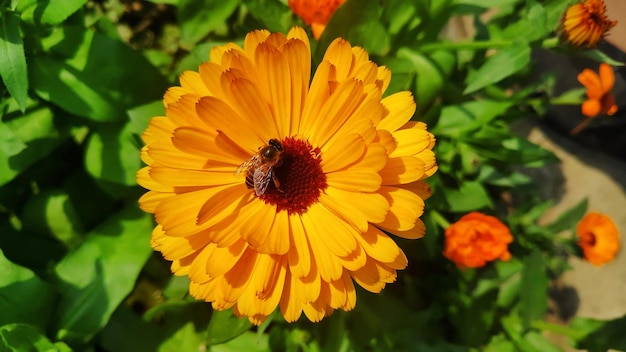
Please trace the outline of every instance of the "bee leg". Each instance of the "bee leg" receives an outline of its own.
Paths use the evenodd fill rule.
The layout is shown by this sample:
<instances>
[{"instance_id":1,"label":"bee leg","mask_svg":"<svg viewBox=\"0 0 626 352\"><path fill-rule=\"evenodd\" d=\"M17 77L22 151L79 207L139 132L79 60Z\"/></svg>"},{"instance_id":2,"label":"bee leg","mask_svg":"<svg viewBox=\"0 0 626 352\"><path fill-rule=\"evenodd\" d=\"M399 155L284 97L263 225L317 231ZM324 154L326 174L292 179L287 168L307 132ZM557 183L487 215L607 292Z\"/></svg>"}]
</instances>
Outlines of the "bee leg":
<instances>
[{"instance_id":1,"label":"bee leg","mask_svg":"<svg viewBox=\"0 0 626 352\"><path fill-rule=\"evenodd\" d=\"M276 188L276 189L282 193L284 193L285 192L281 189L280 188L280 182L274 172L272 172L272 179L274 184Z\"/></svg>"}]
</instances>

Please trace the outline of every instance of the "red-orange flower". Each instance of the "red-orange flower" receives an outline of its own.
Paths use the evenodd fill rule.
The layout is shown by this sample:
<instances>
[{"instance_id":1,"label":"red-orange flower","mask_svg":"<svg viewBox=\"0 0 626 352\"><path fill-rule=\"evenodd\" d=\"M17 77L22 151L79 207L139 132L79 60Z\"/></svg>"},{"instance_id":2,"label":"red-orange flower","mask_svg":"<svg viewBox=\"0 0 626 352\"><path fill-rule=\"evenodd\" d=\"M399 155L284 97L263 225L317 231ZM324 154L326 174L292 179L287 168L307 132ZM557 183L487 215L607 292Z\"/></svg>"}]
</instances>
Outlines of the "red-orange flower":
<instances>
[{"instance_id":1,"label":"red-orange flower","mask_svg":"<svg viewBox=\"0 0 626 352\"><path fill-rule=\"evenodd\" d=\"M319 39L326 26L326 25L334 13L346 0L289 0L288 2L289 6L294 13L301 17L304 22L311 27L315 39Z\"/></svg>"},{"instance_id":2,"label":"red-orange flower","mask_svg":"<svg viewBox=\"0 0 626 352\"><path fill-rule=\"evenodd\" d=\"M508 250L508 244L512 242L513 238L507 226L502 223L495 217L478 212L472 212L463 216L455 223L449 226L445 232L445 247L443 253L445 257L451 260L458 266L462 268L476 268L484 266L487 262L499 259L507 262L511 256Z\"/></svg>"},{"instance_id":3,"label":"red-orange flower","mask_svg":"<svg viewBox=\"0 0 626 352\"><path fill-rule=\"evenodd\" d=\"M615 98L611 92L614 85L615 79L612 67L605 63L601 63L599 69L599 74L588 68L584 69L578 76L578 81L586 87L586 94L588 99L581 105L582 114L590 118L600 115L612 115L616 113L618 108L615 102ZM574 134L579 132L592 121L588 118L570 132Z\"/></svg>"},{"instance_id":4,"label":"red-orange flower","mask_svg":"<svg viewBox=\"0 0 626 352\"><path fill-rule=\"evenodd\" d=\"M591 48L596 46L609 30L617 24L617 21L610 21L605 14L606 6L603 0L585 0L572 5L567 8L562 18L559 34L562 39L573 46Z\"/></svg>"},{"instance_id":5,"label":"red-orange flower","mask_svg":"<svg viewBox=\"0 0 626 352\"><path fill-rule=\"evenodd\" d=\"M620 246L619 233L617 228L610 217L599 213L591 212L584 217L579 223L577 227L577 235L579 239L579 245L583 251L585 259L596 266L600 266L613 260L618 252Z\"/></svg>"}]
</instances>

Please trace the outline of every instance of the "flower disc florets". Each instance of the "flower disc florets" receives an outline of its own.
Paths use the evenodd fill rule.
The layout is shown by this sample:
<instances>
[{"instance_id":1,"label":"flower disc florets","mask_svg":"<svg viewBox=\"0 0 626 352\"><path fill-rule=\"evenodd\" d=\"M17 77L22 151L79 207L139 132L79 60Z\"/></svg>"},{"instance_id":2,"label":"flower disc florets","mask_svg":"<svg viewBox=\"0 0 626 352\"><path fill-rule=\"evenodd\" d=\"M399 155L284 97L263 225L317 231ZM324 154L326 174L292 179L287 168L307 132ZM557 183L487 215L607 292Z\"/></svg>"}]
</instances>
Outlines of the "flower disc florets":
<instances>
[{"instance_id":1,"label":"flower disc florets","mask_svg":"<svg viewBox=\"0 0 626 352\"><path fill-rule=\"evenodd\" d=\"M268 204L275 205L278 211L286 211L290 214L301 214L306 211L308 207L317 202L321 192L327 188L326 177L320 165L321 159L319 148L313 148L308 141L289 137L282 141L283 151L281 157L281 162L279 166L274 167L273 171L280 183L280 188L271 188L264 194L260 198Z\"/></svg>"}]
</instances>

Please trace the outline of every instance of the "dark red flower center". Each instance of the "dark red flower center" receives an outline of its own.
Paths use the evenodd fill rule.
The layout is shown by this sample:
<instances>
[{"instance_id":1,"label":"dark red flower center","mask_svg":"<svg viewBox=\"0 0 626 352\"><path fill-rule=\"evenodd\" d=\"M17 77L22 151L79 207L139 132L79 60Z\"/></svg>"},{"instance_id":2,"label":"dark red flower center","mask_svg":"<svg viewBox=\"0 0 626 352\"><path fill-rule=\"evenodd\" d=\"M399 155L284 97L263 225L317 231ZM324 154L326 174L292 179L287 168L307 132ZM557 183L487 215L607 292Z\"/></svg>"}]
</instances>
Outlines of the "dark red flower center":
<instances>
[{"instance_id":1,"label":"dark red flower center","mask_svg":"<svg viewBox=\"0 0 626 352\"><path fill-rule=\"evenodd\" d=\"M313 204L317 201L322 191L327 188L326 177L320 165L321 159L319 148L313 148L309 142L305 140L289 137L281 141L283 149L280 163L272 169L281 186L278 190L271 181L267 191L259 197L264 203L275 205L278 211L285 210L290 214L303 214Z\"/></svg>"},{"instance_id":2,"label":"dark red flower center","mask_svg":"<svg viewBox=\"0 0 626 352\"><path fill-rule=\"evenodd\" d=\"M592 232L586 232L582 234L581 238L581 242L585 244L590 247L594 247L596 244L596 237L594 233Z\"/></svg>"}]
</instances>

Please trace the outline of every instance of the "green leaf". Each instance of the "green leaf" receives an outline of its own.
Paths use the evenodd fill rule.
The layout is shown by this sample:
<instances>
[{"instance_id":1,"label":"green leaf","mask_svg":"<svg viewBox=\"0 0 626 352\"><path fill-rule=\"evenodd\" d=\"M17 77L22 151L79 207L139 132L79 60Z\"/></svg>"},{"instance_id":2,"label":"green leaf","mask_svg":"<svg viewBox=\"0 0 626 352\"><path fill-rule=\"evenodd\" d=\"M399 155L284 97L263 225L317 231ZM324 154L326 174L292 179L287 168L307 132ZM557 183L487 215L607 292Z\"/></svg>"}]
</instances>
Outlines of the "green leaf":
<instances>
[{"instance_id":1,"label":"green leaf","mask_svg":"<svg viewBox=\"0 0 626 352\"><path fill-rule=\"evenodd\" d=\"M478 297L486 293L491 290L498 288L506 281L519 272L522 268L522 263L515 259L506 262L502 261L497 261L494 266L483 272L478 280L475 288L472 292L472 296Z\"/></svg>"},{"instance_id":2,"label":"green leaf","mask_svg":"<svg viewBox=\"0 0 626 352\"><path fill-rule=\"evenodd\" d=\"M531 184L532 182L529 176L518 172L512 172L508 174L503 174L497 170L494 166L487 164L483 164L480 169L480 173L478 177L479 180L487 184L504 187L517 187Z\"/></svg>"},{"instance_id":3,"label":"green leaf","mask_svg":"<svg viewBox=\"0 0 626 352\"><path fill-rule=\"evenodd\" d=\"M626 331L626 316L617 319L606 321L577 317L571 322L570 327L578 332L582 335L576 339L576 348L591 351L591 352L613 350L626 351L626 336L623 331Z\"/></svg>"},{"instance_id":4,"label":"green leaf","mask_svg":"<svg viewBox=\"0 0 626 352\"><path fill-rule=\"evenodd\" d=\"M85 158L85 165L88 172L96 178L128 186L136 185L136 172L141 168L142 164L139 152L140 150L139 143L133 131L134 127L130 122L123 125L117 124L107 124L94 131L87 143Z\"/></svg>"},{"instance_id":5,"label":"green leaf","mask_svg":"<svg viewBox=\"0 0 626 352\"><path fill-rule=\"evenodd\" d=\"M8 259L15 263L29 268L38 272L47 272L52 264L58 261L67 251L60 242L49 237L42 236L29 232L20 230L21 222L17 216L11 216L9 221L4 221L0 222L0 246Z\"/></svg>"},{"instance_id":6,"label":"green leaf","mask_svg":"<svg viewBox=\"0 0 626 352\"><path fill-rule=\"evenodd\" d=\"M456 0L454 5L468 5L477 6L481 7L488 8L499 6L515 4L521 0Z\"/></svg>"},{"instance_id":7,"label":"green leaf","mask_svg":"<svg viewBox=\"0 0 626 352\"><path fill-rule=\"evenodd\" d=\"M141 269L151 252L149 239L153 226L152 218L140 211L134 203L113 216L87 236L85 241L74 251L69 254L56 266L55 271L59 280L60 304L58 305L55 331L58 339L73 342L86 342L105 325L111 315L123 299L132 289Z\"/></svg>"},{"instance_id":8,"label":"green leaf","mask_svg":"<svg viewBox=\"0 0 626 352\"><path fill-rule=\"evenodd\" d=\"M553 104L557 105L558 104L571 104L576 105L580 104L584 101L584 97L586 90L584 86L579 88L575 88L571 89L552 99Z\"/></svg>"},{"instance_id":9,"label":"green leaf","mask_svg":"<svg viewBox=\"0 0 626 352\"><path fill-rule=\"evenodd\" d=\"M509 308L515 301L518 297L520 292L521 279L521 275L515 275L510 278L501 284L496 303L498 307Z\"/></svg>"},{"instance_id":10,"label":"green leaf","mask_svg":"<svg viewBox=\"0 0 626 352\"><path fill-rule=\"evenodd\" d=\"M545 313L547 308L547 294L549 281L547 277L546 266L542 254L538 251L534 251L529 255L522 259L524 264L522 269L521 284L522 291L520 293L520 313L525 327L529 327L531 322L537 319L541 319Z\"/></svg>"},{"instance_id":11,"label":"green leaf","mask_svg":"<svg viewBox=\"0 0 626 352\"><path fill-rule=\"evenodd\" d=\"M156 4L162 4L177 5L181 1L179 0L147 0L149 1Z\"/></svg>"},{"instance_id":12,"label":"green leaf","mask_svg":"<svg viewBox=\"0 0 626 352\"><path fill-rule=\"evenodd\" d=\"M189 50L198 42L214 30L224 26L227 18L230 17L239 4L239 0L207 0L203 1L187 0L180 0L178 7L178 18L181 28L181 46Z\"/></svg>"},{"instance_id":13,"label":"green leaf","mask_svg":"<svg viewBox=\"0 0 626 352\"><path fill-rule=\"evenodd\" d=\"M398 54L398 58L410 60L417 75L415 88L418 113L426 109L440 93L447 82L452 69L455 65L456 59L453 53L445 51L438 51L427 56L411 49L404 47L399 49Z\"/></svg>"},{"instance_id":14,"label":"green leaf","mask_svg":"<svg viewBox=\"0 0 626 352\"><path fill-rule=\"evenodd\" d=\"M560 22L567 7L571 4L571 0L554 0L542 3L545 10L547 19L546 24L547 28L557 28Z\"/></svg>"},{"instance_id":15,"label":"green leaf","mask_svg":"<svg viewBox=\"0 0 626 352\"><path fill-rule=\"evenodd\" d=\"M543 336L541 332L535 331L529 331L524 335L524 339L526 343L530 346L529 351L555 352L562 352L562 350L556 346L544 336Z\"/></svg>"},{"instance_id":16,"label":"green leaf","mask_svg":"<svg viewBox=\"0 0 626 352\"><path fill-rule=\"evenodd\" d=\"M18 3L17 9L22 15L23 20L30 23L48 25L52 25L60 23L66 19L72 14L81 8L88 0L20 0Z\"/></svg>"},{"instance_id":17,"label":"green leaf","mask_svg":"<svg viewBox=\"0 0 626 352\"><path fill-rule=\"evenodd\" d=\"M121 42L103 35L79 27L67 26L61 31L56 29L44 42L44 46L49 50L51 55L33 57L30 72L34 91L43 99L59 106L72 114L96 121L109 121L126 119L128 109L156 100L161 98L168 84L162 75L144 57Z\"/></svg>"},{"instance_id":18,"label":"green leaf","mask_svg":"<svg viewBox=\"0 0 626 352\"><path fill-rule=\"evenodd\" d=\"M573 230L585 214L587 211L588 205L588 201L585 197L582 201L575 205L559 216L559 218L552 223L546 226L546 229L556 234L562 231L567 230Z\"/></svg>"},{"instance_id":19,"label":"green leaf","mask_svg":"<svg viewBox=\"0 0 626 352\"><path fill-rule=\"evenodd\" d=\"M100 92L97 85L88 83L89 78L83 76L83 73L70 67L65 63L50 57L34 57L32 68L32 79L35 92L43 99L56 104L72 114L99 121L107 121L125 118L124 111L113 103L113 99L105 92Z\"/></svg>"},{"instance_id":20,"label":"green leaf","mask_svg":"<svg viewBox=\"0 0 626 352\"><path fill-rule=\"evenodd\" d=\"M504 38L519 39L526 42L530 42L546 38L549 33L553 31L554 27L547 27L547 15L543 4L532 2L523 12L520 20L506 27L503 32ZM524 35L520 36L521 32Z\"/></svg>"},{"instance_id":21,"label":"green leaf","mask_svg":"<svg viewBox=\"0 0 626 352\"><path fill-rule=\"evenodd\" d=\"M416 75L415 69L413 64L410 60L393 57L387 56L389 57L382 57L375 59L379 64L388 67L393 72L390 83L387 89L384 93L384 97L400 91L411 90L413 87L413 81Z\"/></svg>"},{"instance_id":22,"label":"green leaf","mask_svg":"<svg viewBox=\"0 0 626 352\"><path fill-rule=\"evenodd\" d=\"M207 331L207 344L211 346L221 344L231 340L249 330L252 326L248 319L235 317L230 309L225 311L217 311L213 312Z\"/></svg>"},{"instance_id":23,"label":"green leaf","mask_svg":"<svg viewBox=\"0 0 626 352\"><path fill-rule=\"evenodd\" d=\"M462 94L468 94L476 91L486 86L500 81L510 76L526 67L530 61L530 47L527 43L519 42L514 42L511 46L502 49L492 56L490 56L478 70L469 74L465 82L468 85Z\"/></svg>"},{"instance_id":24,"label":"green leaf","mask_svg":"<svg viewBox=\"0 0 626 352\"><path fill-rule=\"evenodd\" d=\"M286 33L293 25L293 14L289 7L283 2L279 0L242 0L242 1L248 10L251 16L261 23L263 27L272 32L279 32Z\"/></svg>"},{"instance_id":25,"label":"green leaf","mask_svg":"<svg viewBox=\"0 0 626 352\"><path fill-rule=\"evenodd\" d=\"M444 196L448 205L448 211L461 213L486 208L493 208L493 205L488 194L480 182L470 181L466 182L463 182L458 189L449 188L444 192Z\"/></svg>"},{"instance_id":26,"label":"green leaf","mask_svg":"<svg viewBox=\"0 0 626 352\"><path fill-rule=\"evenodd\" d=\"M16 155L0 153L0 186L9 182L22 172L39 160L50 154L62 143L69 138L68 131L55 119L51 110L46 107L41 106L31 110L27 110L26 114L16 113L6 117L4 126L11 130L14 136L27 146Z\"/></svg>"},{"instance_id":27,"label":"green leaf","mask_svg":"<svg viewBox=\"0 0 626 352\"><path fill-rule=\"evenodd\" d=\"M75 247L81 240L81 234L83 230L82 224L72 203L69 198L68 194L58 189L44 191L30 198L23 211L22 218L24 225L24 230L33 232L42 235L52 236L64 244L69 248Z\"/></svg>"},{"instance_id":28,"label":"green leaf","mask_svg":"<svg viewBox=\"0 0 626 352\"><path fill-rule=\"evenodd\" d=\"M131 126L129 128L131 132L136 134L141 135L148 126L150 119L155 116L164 116L164 106L162 100L158 100L133 108L128 111Z\"/></svg>"},{"instance_id":29,"label":"green leaf","mask_svg":"<svg viewBox=\"0 0 626 352\"><path fill-rule=\"evenodd\" d=\"M488 344L484 349L484 352L518 352L514 344L508 340L501 334L493 337Z\"/></svg>"},{"instance_id":30,"label":"green leaf","mask_svg":"<svg viewBox=\"0 0 626 352\"><path fill-rule=\"evenodd\" d=\"M175 309L164 310L156 319L151 320L141 316L134 312L126 305L122 305L115 311L110 320L99 335L100 343L104 350L120 352L151 351L173 352L182 351L201 351L208 350L205 343L208 320L212 316L211 305L204 302L186 302Z\"/></svg>"},{"instance_id":31,"label":"green leaf","mask_svg":"<svg viewBox=\"0 0 626 352\"><path fill-rule=\"evenodd\" d=\"M209 60L211 50L215 47L219 46L223 46L233 41L208 41L197 45L193 48L191 52L193 57L197 63L196 68L200 64L205 62Z\"/></svg>"},{"instance_id":32,"label":"green leaf","mask_svg":"<svg viewBox=\"0 0 626 352\"><path fill-rule=\"evenodd\" d=\"M590 59L599 62L603 62L608 64L612 66L624 66L626 62L616 60L612 58L603 52L597 49L591 49L593 50L577 51L575 52L576 56Z\"/></svg>"},{"instance_id":33,"label":"green leaf","mask_svg":"<svg viewBox=\"0 0 626 352\"><path fill-rule=\"evenodd\" d=\"M25 143L8 127L0 119L0 154L8 157L19 154L21 152L27 147Z\"/></svg>"},{"instance_id":34,"label":"green leaf","mask_svg":"<svg viewBox=\"0 0 626 352\"><path fill-rule=\"evenodd\" d=\"M534 352L538 351L555 352L562 351L555 346L542 335L542 333L535 330L530 330L522 325L518 317L514 315L510 315L502 318L501 320L502 326L512 342L516 345L516 351L525 352Z\"/></svg>"},{"instance_id":35,"label":"green leaf","mask_svg":"<svg viewBox=\"0 0 626 352\"><path fill-rule=\"evenodd\" d=\"M390 49L390 39L386 30L379 21L382 9L378 1L347 0L342 6L337 9L328 23L319 41L315 56L319 61L323 56L324 52L330 43L335 39L340 37L346 39L353 45L357 45L363 47L371 54L385 55Z\"/></svg>"},{"instance_id":36,"label":"green leaf","mask_svg":"<svg viewBox=\"0 0 626 352\"><path fill-rule=\"evenodd\" d=\"M48 340L41 330L33 326L26 324L14 323L0 326L0 351L5 352L23 352L27 351L50 352L69 351L69 349L61 349L59 345L54 344Z\"/></svg>"},{"instance_id":37,"label":"green leaf","mask_svg":"<svg viewBox=\"0 0 626 352\"><path fill-rule=\"evenodd\" d=\"M212 346L211 349L212 352L228 352L251 351L269 351L269 339L268 335L262 335L260 336L252 332L247 332L235 339L223 344Z\"/></svg>"},{"instance_id":38,"label":"green leaf","mask_svg":"<svg viewBox=\"0 0 626 352\"><path fill-rule=\"evenodd\" d=\"M69 196L69 198L84 230L91 230L101 223L112 213L116 210L119 205L114 198L108 196L95 180L82 168L65 177L64 190ZM90 193L90 197L85 197L84 191L88 189Z\"/></svg>"},{"instance_id":39,"label":"green leaf","mask_svg":"<svg viewBox=\"0 0 626 352\"><path fill-rule=\"evenodd\" d=\"M183 325L167 338L160 346L159 350L164 351L201 351L205 350L205 343L204 343L206 332L201 330L199 332L195 323L191 318L180 325ZM188 314L182 318L192 317L189 311Z\"/></svg>"},{"instance_id":40,"label":"green leaf","mask_svg":"<svg viewBox=\"0 0 626 352\"><path fill-rule=\"evenodd\" d=\"M0 325L11 323L26 323L36 325L45 328L52 311L55 295L53 288L41 280L29 269L13 263L6 258L0 249L0 294Z\"/></svg>"},{"instance_id":41,"label":"green leaf","mask_svg":"<svg viewBox=\"0 0 626 352\"><path fill-rule=\"evenodd\" d=\"M558 162L559 160L552 152L523 138L515 136L515 137L508 138L501 141L501 145L504 149L504 160L508 161L513 164L522 164L531 167L538 167Z\"/></svg>"},{"instance_id":42,"label":"green leaf","mask_svg":"<svg viewBox=\"0 0 626 352\"><path fill-rule=\"evenodd\" d=\"M448 308L451 324L455 327L461 343L465 345L476 346L483 344L489 336L490 331L496 317L496 307L493 303L496 298L496 292L492 291L477 298L470 298L464 293L456 293L456 297L448 304Z\"/></svg>"},{"instance_id":43,"label":"green leaf","mask_svg":"<svg viewBox=\"0 0 626 352\"><path fill-rule=\"evenodd\" d=\"M523 165L529 167L539 167L556 163L560 160L552 152L523 138L512 135L504 125L499 128L490 126L485 126L466 139L468 143L473 145L480 155L484 157L505 162L516 165Z\"/></svg>"},{"instance_id":44,"label":"green leaf","mask_svg":"<svg viewBox=\"0 0 626 352\"><path fill-rule=\"evenodd\" d=\"M419 23L420 19L416 16L417 9L414 3L403 0L387 0L384 7L382 17L386 23L389 33L395 35L399 34L403 28L408 27L407 30Z\"/></svg>"},{"instance_id":45,"label":"green leaf","mask_svg":"<svg viewBox=\"0 0 626 352\"><path fill-rule=\"evenodd\" d=\"M441 115L438 124L431 130L437 135L447 135L453 137L459 137L466 133L480 128L486 125L499 116L503 115L513 103L509 101L477 100L467 102L460 104L447 106L442 109Z\"/></svg>"},{"instance_id":46,"label":"green leaf","mask_svg":"<svg viewBox=\"0 0 626 352\"><path fill-rule=\"evenodd\" d=\"M163 290L163 295L167 298L171 300L181 300L187 295L190 283L188 276L171 276L167 285Z\"/></svg>"},{"instance_id":47,"label":"green leaf","mask_svg":"<svg viewBox=\"0 0 626 352\"><path fill-rule=\"evenodd\" d=\"M23 40L21 38L19 29L20 25L20 20L18 14L14 12L4 11L0 11L0 75L10 93L18 104L22 112L25 112L28 95L28 90L29 84L27 72L27 65L24 50Z\"/></svg>"}]
</instances>

